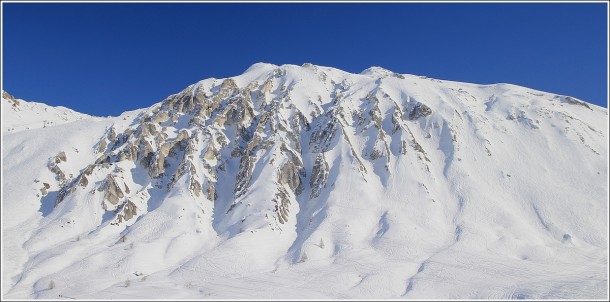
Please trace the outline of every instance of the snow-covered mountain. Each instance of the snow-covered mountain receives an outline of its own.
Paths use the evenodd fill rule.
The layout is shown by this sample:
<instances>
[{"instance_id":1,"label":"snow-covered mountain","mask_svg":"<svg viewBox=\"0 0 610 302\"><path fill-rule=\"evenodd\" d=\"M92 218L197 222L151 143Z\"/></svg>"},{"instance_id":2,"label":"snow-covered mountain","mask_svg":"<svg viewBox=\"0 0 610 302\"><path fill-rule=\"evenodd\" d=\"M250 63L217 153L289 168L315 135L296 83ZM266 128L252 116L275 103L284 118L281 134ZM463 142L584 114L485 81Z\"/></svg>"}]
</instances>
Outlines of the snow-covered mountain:
<instances>
[{"instance_id":1,"label":"snow-covered mountain","mask_svg":"<svg viewBox=\"0 0 610 302\"><path fill-rule=\"evenodd\" d=\"M14 99L3 92L2 121L3 298L174 298L404 298L408 299L463 298L608 298L608 110L577 99L508 84L478 85L396 73L376 66L357 74L311 64L278 66L259 62L235 78L202 80L148 108L124 113L120 117L98 118Z\"/></svg>"}]
</instances>

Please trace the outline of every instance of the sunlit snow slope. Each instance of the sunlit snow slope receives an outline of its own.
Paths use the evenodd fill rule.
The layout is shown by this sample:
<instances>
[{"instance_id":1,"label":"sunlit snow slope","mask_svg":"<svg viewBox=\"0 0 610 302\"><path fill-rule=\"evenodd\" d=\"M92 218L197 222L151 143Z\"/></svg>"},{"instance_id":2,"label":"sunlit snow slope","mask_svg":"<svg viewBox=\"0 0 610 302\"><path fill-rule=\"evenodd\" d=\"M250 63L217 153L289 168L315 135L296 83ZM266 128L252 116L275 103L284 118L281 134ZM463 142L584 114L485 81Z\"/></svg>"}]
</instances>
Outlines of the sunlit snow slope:
<instances>
[{"instance_id":1,"label":"sunlit snow slope","mask_svg":"<svg viewBox=\"0 0 610 302\"><path fill-rule=\"evenodd\" d=\"M383 298L432 299L465 298L608 299L608 110L571 97L506 84L478 85L400 74L374 66L357 75L312 64L276 66L259 62L235 78L203 80L151 107L108 118L95 118L68 111L49 111L46 106L19 101L19 106L32 112L13 110L15 99L2 95L2 150L3 298L151 299L250 298ZM24 128L23 119L38 125L44 110L55 123Z\"/></svg>"},{"instance_id":2,"label":"sunlit snow slope","mask_svg":"<svg viewBox=\"0 0 610 302\"><path fill-rule=\"evenodd\" d=\"M2 118L2 132L13 132L38 128L44 128L51 126L72 122L73 121L87 119L92 117L88 115L76 112L67 108L59 106L55 107L49 106L41 103L31 102L27 102L20 99L16 99L8 93L3 91L2 94L2 109L3 113Z\"/></svg>"}]
</instances>

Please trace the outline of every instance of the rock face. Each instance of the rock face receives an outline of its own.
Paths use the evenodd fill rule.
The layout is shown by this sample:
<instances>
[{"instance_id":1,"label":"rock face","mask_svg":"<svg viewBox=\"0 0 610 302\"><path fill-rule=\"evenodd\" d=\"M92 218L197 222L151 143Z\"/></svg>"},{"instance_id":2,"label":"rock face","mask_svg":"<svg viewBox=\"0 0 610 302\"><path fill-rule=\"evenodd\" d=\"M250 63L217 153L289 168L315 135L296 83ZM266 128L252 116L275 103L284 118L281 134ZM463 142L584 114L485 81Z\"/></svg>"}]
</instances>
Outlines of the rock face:
<instances>
[{"instance_id":1,"label":"rock face","mask_svg":"<svg viewBox=\"0 0 610 302\"><path fill-rule=\"evenodd\" d=\"M322 190L326 185L328 178L329 170L329 166L324 157L324 153L320 153L317 157L312 171L312 175L310 179L311 194L309 198L317 198Z\"/></svg>"},{"instance_id":2,"label":"rock face","mask_svg":"<svg viewBox=\"0 0 610 302\"><path fill-rule=\"evenodd\" d=\"M412 109L409 114L409 119L412 120L428 116L432 114L432 110L424 104L418 102Z\"/></svg>"},{"instance_id":3,"label":"rock face","mask_svg":"<svg viewBox=\"0 0 610 302\"><path fill-rule=\"evenodd\" d=\"M112 174L108 174L105 181L103 182L102 186L100 186L98 190L104 192L104 199L110 202L111 204L116 205L124 196L124 194L117 182Z\"/></svg>"},{"instance_id":4,"label":"rock face","mask_svg":"<svg viewBox=\"0 0 610 302\"><path fill-rule=\"evenodd\" d=\"M63 162L67 162L67 158L65 152L62 151L50 160L48 165L48 169L56 175L56 180L58 180L61 186L65 186L67 182L66 176L62 169L61 169L59 165Z\"/></svg>"}]
</instances>

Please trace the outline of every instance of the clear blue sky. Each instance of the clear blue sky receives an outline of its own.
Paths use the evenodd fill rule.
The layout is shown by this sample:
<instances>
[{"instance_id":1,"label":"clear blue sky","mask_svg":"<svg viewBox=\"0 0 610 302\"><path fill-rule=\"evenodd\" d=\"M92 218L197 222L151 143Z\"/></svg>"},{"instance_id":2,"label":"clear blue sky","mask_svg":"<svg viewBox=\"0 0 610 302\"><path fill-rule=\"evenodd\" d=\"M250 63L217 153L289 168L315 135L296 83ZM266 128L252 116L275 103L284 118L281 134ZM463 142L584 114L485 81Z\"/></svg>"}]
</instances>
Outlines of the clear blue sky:
<instances>
[{"instance_id":1,"label":"clear blue sky","mask_svg":"<svg viewBox=\"0 0 610 302\"><path fill-rule=\"evenodd\" d=\"M147 107L199 80L211 77L222 78L240 74L255 62L301 65L304 61L357 73L371 66L380 66L396 72L422 75L442 79L484 84L511 83L545 91L572 96L607 107L607 5L603 3L384 3L336 4L210 3L115 3L79 4L3 3L3 89L19 98L69 107L81 112L97 115L117 115L124 111Z\"/></svg>"}]
</instances>

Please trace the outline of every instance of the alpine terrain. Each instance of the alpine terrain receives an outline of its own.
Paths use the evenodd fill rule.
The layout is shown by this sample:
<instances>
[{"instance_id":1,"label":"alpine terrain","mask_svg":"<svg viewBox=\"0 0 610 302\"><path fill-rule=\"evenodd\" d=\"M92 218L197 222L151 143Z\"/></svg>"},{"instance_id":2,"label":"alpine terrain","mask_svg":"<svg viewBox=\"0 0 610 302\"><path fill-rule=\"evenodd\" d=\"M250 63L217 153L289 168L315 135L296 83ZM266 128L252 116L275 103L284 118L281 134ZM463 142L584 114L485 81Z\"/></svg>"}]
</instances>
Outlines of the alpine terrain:
<instances>
[{"instance_id":1,"label":"alpine terrain","mask_svg":"<svg viewBox=\"0 0 610 302\"><path fill-rule=\"evenodd\" d=\"M2 92L2 299L324 299L608 299L608 110L578 99L508 84L478 85L397 73L375 66L356 74L311 64L278 66L259 62L234 78L202 80L148 108L126 112L117 117L93 117L67 109L22 100Z\"/></svg>"}]
</instances>

